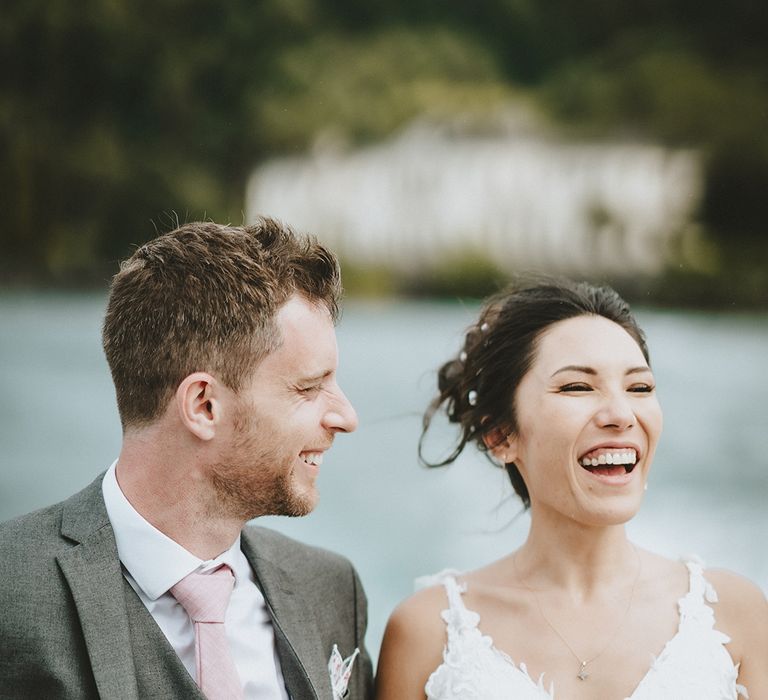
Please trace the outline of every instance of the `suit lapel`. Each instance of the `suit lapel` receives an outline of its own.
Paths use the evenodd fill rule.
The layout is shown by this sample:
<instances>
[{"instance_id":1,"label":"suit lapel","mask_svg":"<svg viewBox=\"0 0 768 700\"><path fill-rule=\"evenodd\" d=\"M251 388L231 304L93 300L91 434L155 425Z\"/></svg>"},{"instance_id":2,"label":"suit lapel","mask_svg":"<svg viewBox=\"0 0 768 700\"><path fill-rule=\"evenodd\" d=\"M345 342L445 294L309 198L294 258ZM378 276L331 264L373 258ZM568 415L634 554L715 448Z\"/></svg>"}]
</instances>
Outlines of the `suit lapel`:
<instances>
[{"instance_id":1,"label":"suit lapel","mask_svg":"<svg viewBox=\"0 0 768 700\"><path fill-rule=\"evenodd\" d=\"M292 698L331 698L332 694L324 651L313 610L296 586L299 582L277 563L276 553L263 550L256 532L242 531L242 548L250 563L263 594L274 625L276 643L286 687Z\"/></svg>"},{"instance_id":2,"label":"suit lapel","mask_svg":"<svg viewBox=\"0 0 768 700\"><path fill-rule=\"evenodd\" d=\"M101 476L86 489L73 497L65 504L62 521L62 536L80 543L57 557L60 568L69 586L81 624L95 681L101 697L119 697L128 700L139 700L133 658L131 652L131 642L123 592L123 577L112 530L109 522L101 493Z\"/></svg>"}]
</instances>

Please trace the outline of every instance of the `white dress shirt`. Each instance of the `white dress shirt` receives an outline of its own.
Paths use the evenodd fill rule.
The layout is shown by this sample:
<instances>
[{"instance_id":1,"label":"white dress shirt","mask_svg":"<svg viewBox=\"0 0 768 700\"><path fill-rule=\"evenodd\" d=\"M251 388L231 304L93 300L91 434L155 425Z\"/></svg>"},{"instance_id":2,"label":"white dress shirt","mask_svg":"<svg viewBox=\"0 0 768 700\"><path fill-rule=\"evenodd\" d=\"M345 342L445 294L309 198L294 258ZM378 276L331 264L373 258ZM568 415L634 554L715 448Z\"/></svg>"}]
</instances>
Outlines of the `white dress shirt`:
<instances>
[{"instance_id":1,"label":"white dress shirt","mask_svg":"<svg viewBox=\"0 0 768 700\"><path fill-rule=\"evenodd\" d=\"M114 462L106 473L102 483L102 489L107 512L114 532L119 556L126 579L136 592L176 652L191 676L195 678L195 637L193 625L187 613L168 590L191 572L206 573L226 563L234 573L235 583L225 618L226 633L234 661L244 688L244 699L249 700L289 700L276 651L273 626L262 594L256 584L253 572L240 547L240 537L225 551L214 559L205 561L198 558L145 520L133 507L123 493L117 481Z\"/></svg>"}]
</instances>

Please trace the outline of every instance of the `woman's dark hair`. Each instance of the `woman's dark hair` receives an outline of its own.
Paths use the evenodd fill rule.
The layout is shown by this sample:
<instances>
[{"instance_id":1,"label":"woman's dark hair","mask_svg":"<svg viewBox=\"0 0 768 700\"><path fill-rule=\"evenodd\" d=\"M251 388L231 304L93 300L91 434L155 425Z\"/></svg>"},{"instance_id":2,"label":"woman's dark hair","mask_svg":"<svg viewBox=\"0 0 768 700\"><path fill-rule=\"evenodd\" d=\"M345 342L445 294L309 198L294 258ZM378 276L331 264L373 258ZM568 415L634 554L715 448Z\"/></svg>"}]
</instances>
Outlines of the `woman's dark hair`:
<instances>
[{"instance_id":1,"label":"woman's dark hair","mask_svg":"<svg viewBox=\"0 0 768 700\"><path fill-rule=\"evenodd\" d=\"M484 305L477 323L467 330L463 347L457 357L443 364L438 371L438 396L432 401L424 415L422 434L419 443L419 459L428 467L444 466L456 460L469 442L475 442L479 450L485 453L495 445L486 445L485 438L491 435L508 435L517 431L514 396L521 381L533 363L538 339L552 325L563 320L586 315L601 316L618 324L634 338L648 362L649 356L644 334L638 325L627 304L611 287L600 287L563 280L549 280L523 288L509 288L491 297ZM431 462L424 457L424 440L435 413L443 409L450 422L460 425L460 437L451 454L440 462ZM513 487L527 509L530 504L528 489L515 463L507 463L505 467Z\"/></svg>"}]
</instances>

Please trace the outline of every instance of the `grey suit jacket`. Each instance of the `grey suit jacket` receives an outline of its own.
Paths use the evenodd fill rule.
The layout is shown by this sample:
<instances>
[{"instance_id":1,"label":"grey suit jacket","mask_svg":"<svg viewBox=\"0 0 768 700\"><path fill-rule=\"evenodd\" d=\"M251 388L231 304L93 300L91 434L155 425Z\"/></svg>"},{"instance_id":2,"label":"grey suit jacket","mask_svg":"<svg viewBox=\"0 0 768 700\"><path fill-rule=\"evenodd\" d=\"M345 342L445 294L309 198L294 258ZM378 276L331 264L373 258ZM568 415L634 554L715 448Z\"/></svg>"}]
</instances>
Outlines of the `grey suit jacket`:
<instances>
[{"instance_id":1,"label":"grey suit jacket","mask_svg":"<svg viewBox=\"0 0 768 700\"><path fill-rule=\"evenodd\" d=\"M113 699L129 700L189 698L204 699L154 620L123 576L113 533L104 505L100 478L64 502L0 525L0 698ZM345 658L357 647L362 652L354 664L348 698L354 700L372 697L372 665L363 643L367 619L365 595L352 564L338 555L305 545L267 529L248 526L242 532L242 548L251 565L272 616L277 647L287 688L293 700L331 700L332 694L327 665L334 643Z\"/></svg>"}]
</instances>

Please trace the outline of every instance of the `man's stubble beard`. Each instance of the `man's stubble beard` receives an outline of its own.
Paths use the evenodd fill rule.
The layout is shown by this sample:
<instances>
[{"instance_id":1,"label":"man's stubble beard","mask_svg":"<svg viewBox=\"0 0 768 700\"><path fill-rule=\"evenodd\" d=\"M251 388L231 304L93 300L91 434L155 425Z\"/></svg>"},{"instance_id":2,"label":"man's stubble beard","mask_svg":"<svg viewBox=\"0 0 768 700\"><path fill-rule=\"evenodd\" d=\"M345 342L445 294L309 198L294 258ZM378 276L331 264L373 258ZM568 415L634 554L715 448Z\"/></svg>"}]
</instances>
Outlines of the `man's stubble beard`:
<instances>
[{"instance_id":1,"label":"man's stubble beard","mask_svg":"<svg viewBox=\"0 0 768 700\"><path fill-rule=\"evenodd\" d=\"M265 515L282 515L292 517L300 517L309 514L315 507L317 500L316 490L312 487L300 491L295 479L295 455L280 454L277 450L264 450L256 436L258 431L254 425L244 425L241 421L237 428L237 434L229 451L222 459L210 467L211 481L216 497L213 507L221 514L222 509L228 516L246 521Z\"/></svg>"}]
</instances>

